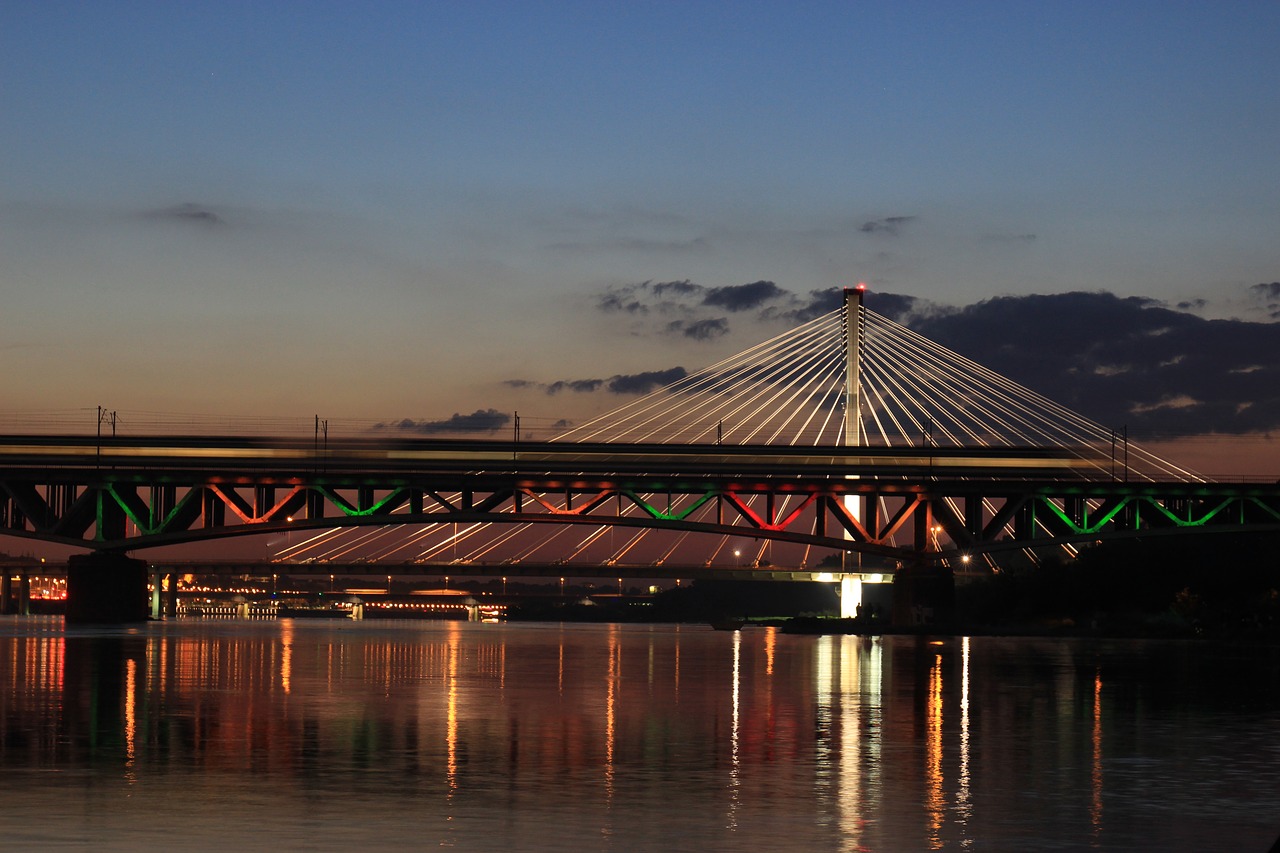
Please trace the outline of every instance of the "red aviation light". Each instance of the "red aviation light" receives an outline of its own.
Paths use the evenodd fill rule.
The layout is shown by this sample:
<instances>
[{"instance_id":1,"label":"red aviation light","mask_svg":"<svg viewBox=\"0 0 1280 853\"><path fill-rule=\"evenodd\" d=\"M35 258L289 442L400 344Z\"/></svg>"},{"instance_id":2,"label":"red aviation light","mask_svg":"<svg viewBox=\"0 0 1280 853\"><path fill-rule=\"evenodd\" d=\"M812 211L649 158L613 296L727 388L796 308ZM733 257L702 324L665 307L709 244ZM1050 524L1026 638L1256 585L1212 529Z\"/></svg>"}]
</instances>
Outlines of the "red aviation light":
<instances>
[{"instance_id":1,"label":"red aviation light","mask_svg":"<svg viewBox=\"0 0 1280 853\"><path fill-rule=\"evenodd\" d=\"M860 282L856 285L855 290L862 292L866 290L867 286L865 282Z\"/></svg>"}]
</instances>

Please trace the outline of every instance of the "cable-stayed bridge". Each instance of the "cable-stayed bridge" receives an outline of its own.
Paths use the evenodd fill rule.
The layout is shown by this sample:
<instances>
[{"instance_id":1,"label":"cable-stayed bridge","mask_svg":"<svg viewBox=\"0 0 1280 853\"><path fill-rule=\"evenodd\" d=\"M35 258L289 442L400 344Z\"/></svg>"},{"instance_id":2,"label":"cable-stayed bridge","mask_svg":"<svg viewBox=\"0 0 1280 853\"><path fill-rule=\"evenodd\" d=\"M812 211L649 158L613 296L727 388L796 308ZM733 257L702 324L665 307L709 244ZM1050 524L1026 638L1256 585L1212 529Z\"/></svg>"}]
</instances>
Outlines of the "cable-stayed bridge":
<instances>
[{"instance_id":1,"label":"cable-stayed bridge","mask_svg":"<svg viewBox=\"0 0 1280 853\"><path fill-rule=\"evenodd\" d=\"M250 534L271 534L273 559L291 563L442 564L492 575L495 566L533 562L568 566L578 576L615 574L617 566L853 567L854 563L934 563L973 570L998 567L1009 554L1034 555L1107 538L1204 530L1280 529L1280 486L1213 482L1151 454L1127 439L863 307L861 290L849 290L842 307L544 442L512 437L480 440L265 438L190 436L0 436L0 529L7 534L113 552Z\"/></svg>"}]
</instances>

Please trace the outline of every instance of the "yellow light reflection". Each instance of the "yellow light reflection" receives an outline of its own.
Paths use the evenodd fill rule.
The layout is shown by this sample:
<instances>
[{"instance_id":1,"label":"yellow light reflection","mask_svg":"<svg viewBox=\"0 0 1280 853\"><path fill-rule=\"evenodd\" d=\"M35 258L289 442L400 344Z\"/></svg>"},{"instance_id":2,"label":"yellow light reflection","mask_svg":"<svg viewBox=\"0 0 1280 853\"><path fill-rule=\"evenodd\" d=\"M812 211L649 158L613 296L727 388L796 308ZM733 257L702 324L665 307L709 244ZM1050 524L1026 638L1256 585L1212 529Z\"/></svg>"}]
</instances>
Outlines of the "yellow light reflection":
<instances>
[{"instance_id":1,"label":"yellow light reflection","mask_svg":"<svg viewBox=\"0 0 1280 853\"><path fill-rule=\"evenodd\" d=\"M1102 829L1102 790L1103 786L1102 767L1102 713L1101 696L1102 686L1101 671L1099 667L1095 673L1093 712L1092 743L1092 769L1091 780L1092 796L1090 812L1091 822L1096 836Z\"/></svg>"},{"instance_id":2,"label":"yellow light reflection","mask_svg":"<svg viewBox=\"0 0 1280 853\"><path fill-rule=\"evenodd\" d=\"M774 673L774 660L777 637L777 628L773 626L766 628L765 641L766 675L772 676Z\"/></svg>"},{"instance_id":3,"label":"yellow light reflection","mask_svg":"<svg viewBox=\"0 0 1280 853\"><path fill-rule=\"evenodd\" d=\"M926 807L929 817L929 849L941 849L942 843L940 834L943 822L945 799L943 789L942 754L942 738L943 716L942 694L943 682L941 654L935 654L935 659L930 671L926 715Z\"/></svg>"},{"instance_id":4,"label":"yellow light reflection","mask_svg":"<svg viewBox=\"0 0 1280 853\"><path fill-rule=\"evenodd\" d=\"M458 678L460 647L460 630L456 623L450 623L447 651L447 700L446 723L446 767L447 797L451 800L458 786Z\"/></svg>"},{"instance_id":5,"label":"yellow light reflection","mask_svg":"<svg viewBox=\"0 0 1280 853\"><path fill-rule=\"evenodd\" d=\"M282 690L287 696L291 691L291 677L292 649L294 629L292 620L282 620L281 624L281 660L280 677Z\"/></svg>"},{"instance_id":6,"label":"yellow light reflection","mask_svg":"<svg viewBox=\"0 0 1280 853\"><path fill-rule=\"evenodd\" d=\"M840 772L836 794L840 806L839 813L840 823L846 839L847 849L854 850L864 849L862 838L864 827L864 783L860 762L863 745L862 663L859 648L861 640L854 636L846 636L841 639L840 650L838 696L838 714L840 738L839 768Z\"/></svg>"},{"instance_id":7,"label":"yellow light reflection","mask_svg":"<svg viewBox=\"0 0 1280 853\"><path fill-rule=\"evenodd\" d=\"M136 757L136 741L137 729L136 708L137 704L136 687L137 666L134 658L129 658L126 662L125 726L126 754L126 778L131 784L137 781L134 771L134 765Z\"/></svg>"},{"instance_id":8,"label":"yellow light reflection","mask_svg":"<svg viewBox=\"0 0 1280 853\"><path fill-rule=\"evenodd\" d=\"M742 631L733 631L732 701L730 792L730 803L727 818L728 829L736 830L737 826L736 816L739 804L741 780L740 755L740 676L741 642Z\"/></svg>"},{"instance_id":9,"label":"yellow light reflection","mask_svg":"<svg viewBox=\"0 0 1280 853\"><path fill-rule=\"evenodd\" d=\"M674 652L674 700L678 705L680 696L680 654L679 629L677 628Z\"/></svg>"},{"instance_id":10,"label":"yellow light reflection","mask_svg":"<svg viewBox=\"0 0 1280 853\"><path fill-rule=\"evenodd\" d=\"M616 728L617 687L620 676L620 662L621 647L616 623L610 626L608 646L608 666L606 700L606 744L604 774L606 801L611 806L614 792L614 763Z\"/></svg>"},{"instance_id":11,"label":"yellow light reflection","mask_svg":"<svg viewBox=\"0 0 1280 853\"><path fill-rule=\"evenodd\" d=\"M962 836L962 846L971 846L973 840L967 837L968 824L972 814L972 801L970 773L970 736L969 689L970 637L963 637L962 643L961 701L960 706L960 762L956 809L957 819Z\"/></svg>"}]
</instances>

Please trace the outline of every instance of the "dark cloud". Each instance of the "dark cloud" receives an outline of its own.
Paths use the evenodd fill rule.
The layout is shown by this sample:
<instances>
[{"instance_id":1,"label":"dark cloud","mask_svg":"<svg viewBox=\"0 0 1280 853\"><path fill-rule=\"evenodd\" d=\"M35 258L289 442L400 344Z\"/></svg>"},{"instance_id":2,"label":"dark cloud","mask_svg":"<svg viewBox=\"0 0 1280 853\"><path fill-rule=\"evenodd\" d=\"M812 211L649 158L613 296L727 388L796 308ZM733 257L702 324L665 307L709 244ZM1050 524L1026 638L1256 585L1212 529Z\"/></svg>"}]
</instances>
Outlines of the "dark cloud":
<instances>
[{"instance_id":1,"label":"dark cloud","mask_svg":"<svg viewBox=\"0 0 1280 853\"><path fill-rule=\"evenodd\" d=\"M627 314L637 318L637 322L651 314L678 318L648 329L670 335L678 335L701 341L711 340L729 332L728 318L720 316L705 316L709 307L734 312L757 311L764 315L795 309L799 304L794 295L771 281L762 280L739 285L731 285L709 288L684 279L668 281L646 281L613 286L597 297L596 306L601 312Z\"/></svg>"},{"instance_id":2,"label":"dark cloud","mask_svg":"<svg viewBox=\"0 0 1280 853\"><path fill-rule=\"evenodd\" d=\"M607 313L621 313L644 315L653 310L669 313L690 300L683 299L700 293L706 288L686 280L660 282L646 281L613 286L597 298L597 309Z\"/></svg>"},{"instance_id":3,"label":"dark cloud","mask_svg":"<svg viewBox=\"0 0 1280 853\"><path fill-rule=\"evenodd\" d=\"M1280 324L1203 318L1196 313L1209 306L1202 300L1189 300L1172 307L1157 300L1095 292L999 297L963 307L947 306L907 294L867 291L867 307L1105 426L1128 427L1133 435L1155 436L1280 430ZM610 291L667 316L648 326L648 332L707 340L729 333L728 319L706 314L709 307L755 312L758 322L798 324L839 309L843 297L840 287L797 294L769 281L711 289L684 280L660 283L645 282ZM1250 297L1280 319L1280 281L1251 286ZM592 389L623 393L634 385L617 376Z\"/></svg>"},{"instance_id":4,"label":"dark cloud","mask_svg":"<svg viewBox=\"0 0 1280 853\"><path fill-rule=\"evenodd\" d=\"M1262 303L1264 309L1272 319L1280 319L1280 282L1254 284L1249 291Z\"/></svg>"},{"instance_id":5,"label":"dark cloud","mask_svg":"<svg viewBox=\"0 0 1280 853\"><path fill-rule=\"evenodd\" d=\"M544 387L547 394L556 394L562 391L569 391L579 393L587 393L597 391L607 380L599 379L586 379L584 380L564 380L551 383Z\"/></svg>"},{"instance_id":6,"label":"dark cloud","mask_svg":"<svg viewBox=\"0 0 1280 853\"><path fill-rule=\"evenodd\" d=\"M841 289L827 288L828 289L812 290L805 297L789 296L784 305L768 306L760 312L759 318L766 321L782 321L794 323L803 323L838 309L842 303L843 296Z\"/></svg>"},{"instance_id":7,"label":"dark cloud","mask_svg":"<svg viewBox=\"0 0 1280 853\"><path fill-rule=\"evenodd\" d=\"M667 324L666 331L671 334L679 334L692 339L700 341L710 340L726 334L729 330L729 325L726 318L709 318L695 321L676 320Z\"/></svg>"},{"instance_id":8,"label":"dark cloud","mask_svg":"<svg viewBox=\"0 0 1280 853\"><path fill-rule=\"evenodd\" d=\"M608 379L607 388L613 394L645 394L655 389L678 381L687 375L687 371L682 367L677 366L666 370L645 372L631 375L617 375Z\"/></svg>"},{"instance_id":9,"label":"dark cloud","mask_svg":"<svg viewBox=\"0 0 1280 853\"><path fill-rule=\"evenodd\" d=\"M667 293L682 295L697 293L705 289L701 286L693 283L686 278L685 280L653 283L650 287L652 291L655 295L662 296Z\"/></svg>"},{"instance_id":10,"label":"dark cloud","mask_svg":"<svg viewBox=\"0 0 1280 853\"><path fill-rule=\"evenodd\" d=\"M650 308L638 298L633 295L633 291L619 289L604 294L599 297L597 303L599 310L610 313L646 314Z\"/></svg>"},{"instance_id":11,"label":"dark cloud","mask_svg":"<svg viewBox=\"0 0 1280 853\"><path fill-rule=\"evenodd\" d=\"M885 234L897 237L902 227L917 220L917 216L893 216L867 221L858 228L859 232L870 234Z\"/></svg>"},{"instance_id":12,"label":"dark cloud","mask_svg":"<svg viewBox=\"0 0 1280 853\"><path fill-rule=\"evenodd\" d=\"M1002 297L955 309L937 309L917 317L909 324L915 331L1099 423L1146 436L1264 431L1280 428L1280 325L1236 320L1208 320L1166 306L1154 300L1100 292ZM868 298L868 307L880 311L878 298Z\"/></svg>"},{"instance_id":13,"label":"dark cloud","mask_svg":"<svg viewBox=\"0 0 1280 853\"><path fill-rule=\"evenodd\" d=\"M551 395L563 392L582 393L592 393L602 390L612 394L626 395L647 393L654 389L683 379L687 374L685 368L678 366L664 370L644 372L626 375L621 374L606 378L597 378L562 380L544 384L531 382L527 380L507 380L504 384L514 387L525 388L536 387Z\"/></svg>"},{"instance_id":14,"label":"dark cloud","mask_svg":"<svg viewBox=\"0 0 1280 853\"><path fill-rule=\"evenodd\" d=\"M790 295L773 282L762 280L746 284L718 287L707 289L703 298L703 305L718 307L734 312L756 309L768 302Z\"/></svg>"},{"instance_id":15,"label":"dark cloud","mask_svg":"<svg viewBox=\"0 0 1280 853\"><path fill-rule=\"evenodd\" d=\"M428 435L451 433L493 432L507 425L512 420L510 415L492 408L485 410L478 410L470 414L455 414L444 420L426 420L404 419L397 421L376 424L374 428L378 430L393 430Z\"/></svg>"},{"instance_id":16,"label":"dark cloud","mask_svg":"<svg viewBox=\"0 0 1280 853\"><path fill-rule=\"evenodd\" d=\"M150 219L180 222L213 227L225 224L225 220L210 208L192 203L186 203L145 212L144 216Z\"/></svg>"}]
</instances>

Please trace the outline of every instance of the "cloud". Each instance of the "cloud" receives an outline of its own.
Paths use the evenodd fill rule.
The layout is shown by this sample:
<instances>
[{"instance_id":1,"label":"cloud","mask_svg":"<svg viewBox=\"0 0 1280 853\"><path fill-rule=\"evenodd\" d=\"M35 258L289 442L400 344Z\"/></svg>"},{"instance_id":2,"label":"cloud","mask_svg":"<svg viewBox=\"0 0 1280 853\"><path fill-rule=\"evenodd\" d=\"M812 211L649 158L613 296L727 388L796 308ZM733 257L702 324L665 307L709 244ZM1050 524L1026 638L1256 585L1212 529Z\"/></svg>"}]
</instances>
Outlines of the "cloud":
<instances>
[{"instance_id":1,"label":"cloud","mask_svg":"<svg viewBox=\"0 0 1280 853\"><path fill-rule=\"evenodd\" d=\"M1001 297L958 308L934 308L916 315L908 325L915 331L1103 425L1148 435L1229 434L1280 429L1280 325L1239 320L1208 320L1142 297L1120 297L1106 292ZM880 312L878 295L868 298L868 306Z\"/></svg>"},{"instance_id":2,"label":"cloud","mask_svg":"<svg viewBox=\"0 0 1280 853\"><path fill-rule=\"evenodd\" d=\"M902 227L915 221L917 216L892 216L868 221L859 226L858 230L863 233L870 234L885 234L891 236L898 236Z\"/></svg>"},{"instance_id":3,"label":"cloud","mask_svg":"<svg viewBox=\"0 0 1280 853\"><path fill-rule=\"evenodd\" d=\"M644 315L654 311L669 313L690 301L683 298L700 294L706 289L687 280L660 282L646 281L613 286L597 298L597 308L606 313L623 313L637 315Z\"/></svg>"},{"instance_id":4,"label":"cloud","mask_svg":"<svg viewBox=\"0 0 1280 853\"><path fill-rule=\"evenodd\" d=\"M704 290L702 286L692 283L689 279L684 280L654 283L650 286L654 294L660 296L669 293L684 295L698 293Z\"/></svg>"},{"instance_id":5,"label":"cloud","mask_svg":"<svg viewBox=\"0 0 1280 853\"><path fill-rule=\"evenodd\" d=\"M678 381L686 376L688 372L682 367L678 366L665 370L644 372L631 375L616 375L608 380L607 387L610 392L616 394L645 394L655 389Z\"/></svg>"},{"instance_id":6,"label":"cloud","mask_svg":"<svg viewBox=\"0 0 1280 853\"><path fill-rule=\"evenodd\" d=\"M178 205L146 211L143 215L147 219L184 223L208 227L218 227L226 224L224 218L208 207L192 203L183 203Z\"/></svg>"},{"instance_id":7,"label":"cloud","mask_svg":"<svg viewBox=\"0 0 1280 853\"><path fill-rule=\"evenodd\" d=\"M379 423L374 426L374 430L393 430L428 435L451 433L493 432L507 425L512 420L509 414L491 408L486 410L477 410L470 414L455 413L451 417L441 420L418 420L406 418L398 421Z\"/></svg>"},{"instance_id":8,"label":"cloud","mask_svg":"<svg viewBox=\"0 0 1280 853\"><path fill-rule=\"evenodd\" d=\"M562 380L549 383L537 383L521 379L508 380L503 384L519 388L539 388L551 396L562 392L585 393L593 393L601 390L618 395L634 395L648 393L656 388L676 382L688 375L686 370L681 365L663 370L650 371L633 374L619 374L606 378L597 378Z\"/></svg>"},{"instance_id":9,"label":"cloud","mask_svg":"<svg viewBox=\"0 0 1280 853\"><path fill-rule=\"evenodd\" d=\"M734 312L756 309L765 303L790 295L773 282L762 280L746 284L711 288L706 291L702 301L704 305L719 307Z\"/></svg>"},{"instance_id":10,"label":"cloud","mask_svg":"<svg viewBox=\"0 0 1280 853\"><path fill-rule=\"evenodd\" d=\"M1250 289L1251 294L1262 304L1264 310L1271 319L1280 319L1280 282L1254 284Z\"/></svg>"},{"instance_id":11,"label":"cloud","mask_svg":"<svg viewBox=\"0 0 1280 853\"><path fill-rule=\"evenodd\" d=\"M797 310L803 305L793 294L771 281L762 280L736 285L708 287L683 279L657 282L651 280L611 286L596 298L596 308L603 313L625 314L637 319L637 332L683 336L693 340L706 341L723 336L730 331L728 319L722 316L708 314L707 309L712 308L733 313L758 311L763 319ZM676 317L645 328L642 321L649 315Z\"/></svg>"},{"instance_id":12,"label":"cloud","mask_svg":"<svg viewBox=\"0 0 1280 853\"><path fill-rule=\"evenodd\" d=\"M1208 319L1196 313L1204 306L1198 299L1172 306L1158 300L1135 296L1122 297L1105 291L999 297L964 306L949 306L908 294L868 291L867 307L1109 428L1128 427L1133 435L1157 436L1280 430L1280 324L1233 319ZM657 283L643 282L614 289L605 295L642 307L631 311L637 333L681 336L701 342L730 334L729 318L708 313L710 308L744 314L763 324L798 324L840 308L842 292L834 288L797 293L767 280L710 289L687 280ZM1250 297L1280 317L1280 281L1251 286ZM608 379L594 389L619 393Z\"/></svg>"},{"instance_id":13,"label":"cloud","mask_svg":"<svg viewBox=\"0 0 1280 853\"><path fill-rule=\"evenodd\" d=\"M544 390L549 394L556 394L562 391L570 391L580 393L587 393L597 391L607 381L602 379L587 379L583 380L564 380L555 382L545 386Z\"/></svg>"},{"instance_id":14,"label":"cloud","mask_svg":"<svg viewBox=\"0 0 1280 853\"><path fill-rule=\"evenodd\" d=\"M729 329L727 318L709 318L695 321L675 320L667 324L667 331L672 334L680 334L693 340L704 341L713 339L727 334Z\"/></svg>"}]
</instances>

